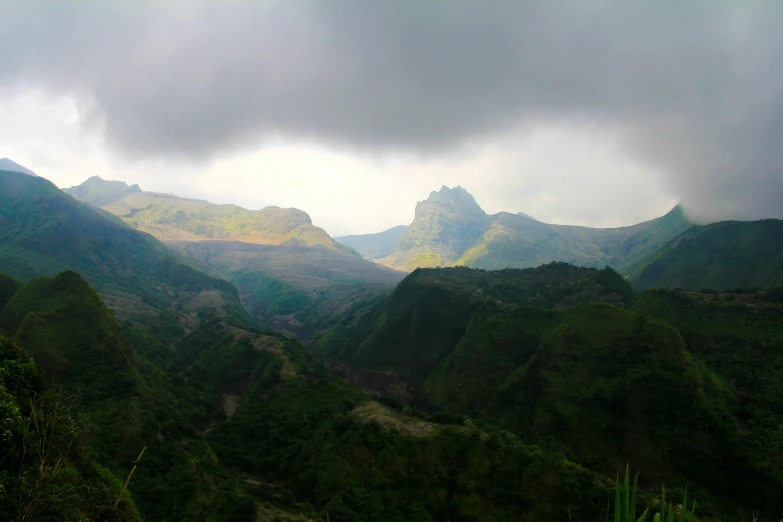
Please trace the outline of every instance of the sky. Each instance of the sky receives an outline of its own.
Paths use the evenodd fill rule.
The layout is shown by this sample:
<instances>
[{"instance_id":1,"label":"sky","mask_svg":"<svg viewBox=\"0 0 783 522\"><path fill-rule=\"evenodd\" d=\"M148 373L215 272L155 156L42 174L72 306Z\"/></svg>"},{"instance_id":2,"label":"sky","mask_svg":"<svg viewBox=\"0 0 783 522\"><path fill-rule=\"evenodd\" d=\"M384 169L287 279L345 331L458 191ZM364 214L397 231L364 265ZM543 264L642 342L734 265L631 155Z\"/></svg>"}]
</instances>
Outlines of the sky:
<instances>
[{"instance_id":1,"label":"sky","mask_svg":"<svg viewBox=\"0 0 783 522\"><path fill-rule=\"evenodd\" d=\"M659 216L679 202L698 220L783 218L783 36L779 35L783 4L776 2L573 0L420 0L416 2L331 0L148 0L107 2L67 0L0 0L0 153L66 188L94 175L140 184L142 188L258 209L268 205L301 208L332 235L375 232L412 221L415 204L443 185L466 187L488 213L523 211L546 222L604 227L626 225Z\"/></svg>"}]
</instances>

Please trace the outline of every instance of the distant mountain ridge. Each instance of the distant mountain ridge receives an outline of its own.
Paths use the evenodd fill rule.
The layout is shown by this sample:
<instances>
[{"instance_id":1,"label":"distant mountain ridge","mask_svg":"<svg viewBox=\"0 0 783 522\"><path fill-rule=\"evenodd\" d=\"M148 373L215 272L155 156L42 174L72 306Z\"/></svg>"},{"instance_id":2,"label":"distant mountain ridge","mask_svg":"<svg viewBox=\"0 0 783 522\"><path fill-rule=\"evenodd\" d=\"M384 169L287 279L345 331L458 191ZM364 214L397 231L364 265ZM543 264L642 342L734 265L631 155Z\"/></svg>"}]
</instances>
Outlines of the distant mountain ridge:
<instances>
[{"instance_id":1,"label":"distant mountain ridge","mask_svg":"<svg viewBox=\"0 0 783 522\"><path fill-rule=\"evenodd\" d=\"M643 260L693 225L686 217L681 207L677 206L665 216L632 226L609 229L598 229L576 226L545 224L523 213L514 214L503 212L493 215L486 214L471 195L462 186L451 189L445 186L417 205L414 220L393 248L391 254L379 260L379 264L407 272L419 267L458 266L491 269L533 267L554 261L562 261L581 266L596 267L608 265L621 271Z\"/></svg>"},{"instance_id":2,"label":"distant mountain ridge","mask_svg":"<svg viewBox=\"0 0 783 522\"><path fill-rule=\"evenodd\" d=\"M204 200L182 198L175 195L134 190L129 194L104 204L103 210L121 219L135 229L149 233L192 261L214 276L227 279L237 285L244 305L256 317L277 328L304 335L317 326L308 322L316 317L327 316L359 299L366 298L379 292L390 290L405 274L365 260L353 249L336 241L322 228L315 226L307 212L294 208L283 208L272 206L256 211L229 204L214 204ZM80 186L67 189L75 197L119 195L122 189L134 189L121 182L110 182L93 177Z\"/></svg>"},{"instance_id":3,"label":"distant mountain ridge","mask_svg":"<svg viewBox=\"0 0 783 522\"><path fill-rule=\"evenodd\" d=\"M121 181L116 181L104 180L97 175L91 177L80 185L64 189L65 192L80 200L87 202L99 207L103 206L135 193L142 192L138 184L129 185Z\"/></svg>"},{"instance_id":4,"label":"distant mountain ridge","mask_svg":"<svg viewBox=\"0 0 783 522\"><path fill-rule=\"evenodd\" d=\"M8 158L0 158L0 171L5 171L16 172L26 174L34 177L38 177L33 171L15 162Z\"/></svg>"},{"instance_id":5,"label":"distant mountain ridge","mask_svg":"<svg viewBox=\"0 0 783 522\"><path fill-rule=\"evenodd\" d=\"M336 237L335 240L354 249L366 259L371 260L375 260L383 258L391 254L394 246L400 238L408 231L408 225L399 225L382 232L371 234L364 234Z\"/></svg>"}]
</instances>

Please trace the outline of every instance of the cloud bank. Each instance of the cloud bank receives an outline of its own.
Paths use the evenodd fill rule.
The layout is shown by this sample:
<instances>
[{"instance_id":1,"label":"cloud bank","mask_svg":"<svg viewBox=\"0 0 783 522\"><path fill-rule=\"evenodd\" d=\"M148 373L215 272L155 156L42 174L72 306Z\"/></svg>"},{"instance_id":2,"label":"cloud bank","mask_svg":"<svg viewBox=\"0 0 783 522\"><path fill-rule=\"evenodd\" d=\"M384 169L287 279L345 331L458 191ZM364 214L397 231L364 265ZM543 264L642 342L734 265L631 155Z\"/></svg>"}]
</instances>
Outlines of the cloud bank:
<instances>
[{"instance_id":1,"label":"cloud bank","mask_svg":"<svg viewBox=\"0 0 783 522\"><path fill-rule=\"evenodd\" d=\"M151 158L177 156L201 159L258 144L271 137L307 140L358 153L409 153L431 157L545 126L592 127L615 137L623 153L656 172L662 184L699 218L744 218L783 217L783 67L783 37L779 36L783 7L773 2L666 2L609 0L589 2L491 0L484 2L425 0L417 2L358 2L347 0L228 1L224 2L14 2L0 1L0 85L7 89L33 87L72 94L81 101L83 124L101 126L109 144L126 156Z\"/></svg>"}]
</instances>

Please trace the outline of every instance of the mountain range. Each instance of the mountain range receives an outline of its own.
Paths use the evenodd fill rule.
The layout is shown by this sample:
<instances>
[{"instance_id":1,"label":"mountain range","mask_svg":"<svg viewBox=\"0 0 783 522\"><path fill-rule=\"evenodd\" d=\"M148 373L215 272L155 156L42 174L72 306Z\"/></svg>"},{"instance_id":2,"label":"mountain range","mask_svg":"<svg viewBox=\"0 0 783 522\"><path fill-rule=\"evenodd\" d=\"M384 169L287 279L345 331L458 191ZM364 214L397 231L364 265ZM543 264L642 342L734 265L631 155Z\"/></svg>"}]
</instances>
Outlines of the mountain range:
<instances>
[{"instance_id":1,"label":"mountain range","mask_svg":"<svg viewBox=\"0 0 783 522\"><path fill-rule=\"evenodd\" d=\"M308 213L292 208L268 207L258 211L250 211L234 205L220 205L201 200L181 198L174 195L140 191L137 186L93 177L81 185L67 189L68 193L93 205L100 205L104 211L116 216L135 229L152 235L211 275L227 279L237 286L243 303L252 314L269 324L305 336L324 326L315 317L324 318L339 312L356 301L390 290L405 274L365 260L351 248L335 241L322 229L313 225Z\"/></svg>"},{"instance_id":2,"label":"mountain range","mask_svg":"<svg viewBox=\"0 0 783 522\"><path fill-rule=\"evenodd\" d=\"M236 287L225 281L205 274L150 235L136 230L104 211L74 199L45 179L16 172L0 171L0 270L19 281L26 282L36 277L53 276L65 270L73 270L79 273L100 293L102 298L120 318L140 324L158 323L165 316L187 328L193 327L198 321L198 314L204 307L212 307L220 313L244 314Z\"/></svg>"},{"instance_id":3,"label":"mountain range","mask_svg":"<svg viewBox=\"0 0 783 522\"><path fill-rule=\"evenodd\" d=\"M465 266L489 269L533 267L553 261L563 261L582 266L609 266L623 271L639 263L693 225L679 206L664 216L637 225L612 229L598 229L585 227L547 224L534 219L522 212L515 214L504 212L493 215L486 214L471 195L461 187L449 188L444 186L417 205L413 222L405 229L397 228L378 234L337 238L353 246L361 253L383 265L400 270L409 271L419 267L452 266Z\"/></svg>"},{"instance_id":4,"label":"mountain range","mask_svg":"<svg viewBox=\"0 0 783 522\"><path fill-rule=\"evenodd\" d=\"M549 225L520 214L487 215L464 189L441 189L419 205L413 225L388 232L399 237L383 259L422 256L455 266L396 271L365 259L318 228L302 210L271 207L258 211L143 191L138 187L95 178L66 192L41 178L6 170L0 173L0 519L241 522L272 521L465 521L605 520L620 466L640 473L638 505L656 512L663 503L660 487L675 505L696 494L700 520L739 522L756 509L760 520L779 520L783 507L783 280L781 220L689 224L679 208L656 220L630 227L603 230ZM347 239L383 254L384 241ZM473 251L473 262L483 267L458 266ZM532 262L531 268L506 268L504 264Z\"/></svg>"}]
</instances>

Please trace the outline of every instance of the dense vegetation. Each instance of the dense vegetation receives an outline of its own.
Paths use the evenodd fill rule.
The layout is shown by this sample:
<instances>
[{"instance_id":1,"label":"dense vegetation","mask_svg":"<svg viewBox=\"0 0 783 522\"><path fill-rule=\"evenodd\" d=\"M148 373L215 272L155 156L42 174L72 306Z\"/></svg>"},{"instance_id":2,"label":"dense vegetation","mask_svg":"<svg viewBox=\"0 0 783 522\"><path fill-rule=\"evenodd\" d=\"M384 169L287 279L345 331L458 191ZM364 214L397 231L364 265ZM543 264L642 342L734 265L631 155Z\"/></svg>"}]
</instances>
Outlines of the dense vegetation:
<instances>
[{"instance_id":1,"label":"dense vegetation","mask_svg":"<svg viewBox=\"0 0 783 522\"><path fill-rule=\"evenodd\" d=\"M654 255L640 273L633 278L635 287L642 290L650 288L680 288L696 290L703 288L718 290L783 286L783 221L770 219L750 222L727 221L694 228L668 244Z\"/></svg>"},{"instance_id":2,"label":"dense vegetation","mask_svg":"<svg viewBox=\"0 0 783 522\"><path fill-rule=\"evenodd\" d=\"M637 295L616 271L552 263L533 269L482 270L463 267L415 270L390 293L332 269L331 256L362 260L327 248L252 244L220 250L222 242L190 243L186 255L241 283L243 299L255 316L294 316L302 329L319 336L313 353L292 337L269 331L242 309L232 285L193 269L156 240L55 190L44 180L0 173L0 268L8 266L14 278L0 274L0 450L0 519L32 520L381 521L604 521L614 493L620 513L628 503L613 481L626 462L642 476L636 505L618 520L636 520L646 508L649 519L664 506L677 515L687 486L701 520L744 521L757 508L762 520L778 521L783 505L783 290L651 290ZM640 260L680 222L675 213L635 231L596 239L591 231L574 229L568 234L588 236L604 257L615 251ZM296 265L299 249L329 253L299 272L310 288L268 274L258 263ZM122 300L145 303L147 314L129 313ZM755 231L720 245L745 244ZM448 194L430 206L451 209ZM138 464L119 503L123 482Z\"/></svg>"},{"instance_id":3,"label":"dense vegetation","mask_svg":"<svg viewBox=\"0 0 783 522\"><path fill-rule=\"evenodd\" d=\"M419 385L454 348L463 336L473 314L482 306L500 301L517 305L547 308L565 308L576 304L594 301L628 303L632 298L632 289L620 276L610 269L600 270L574 267L563 263L553 263L536 269L487 271L458 267L447 269L418 269L405 279L386 300L364 309L352 310L336 328L318 341L318 353L328 359L374 369L395 371L406 381Z\"/></svg>"},{"instance_id":4,"label":"dense vegetation","mask_svg":"<svg viewBox=\"0 0 783 522\"><path fill-rule=\"evenodd\" d=\"M783 359L783 301L780 291L770 290L755 294L661 291L645 292L632 301L629 287L617 274L556 264L535 269L491 272L461 268L418 270L401 283L390 297L364 309L354 310L317 346L324 356L366 370L389 370L417 391L412 403L431 412L434 418L469 418L503 428L550 451L564 451L570 460L597 472L609 474L626 460L645 473L647 485L664 482L680 490L687 484L698 493L706 515L741 507L768 510L771 514L783 512L783 479L780 462L783 446ZM486 284L496 279L505 295ZM593 293L580 293L576 280ZM531 304L529 292L534 292L538 302ZM614 301L613 305L590 301ZM604 287L595 283L602 276Z\"/></svg>"},{"instance_id":5,"label":"dense vegetation","mask_svg":"<svg viewBox=\"0 0 783 522\"><path fill-rule=\"evenodd\" d=\"M9 521L24 520L54 521L65 520L106 520L140 522L141 518L129 494L121 495L122 484L111 472L98 464L90 454L86 426L71 410L72 398L46 386L33 359L9 339L0 335L0 519Z\"/></svg>"},{"instance_id":6,"label":"dense vegetation","mask_svg":"<svg viewBox=\"0 0 783 522\"><path fill-rule=\"evenodd\" d=\"M509 512L517 520L532 520L544 515L565 521L564 502L576 513L595 519L597 502L608 494L607 480L559 457L526 445L515 436L471 426L437 424L417 415L370 401L366 395L334 377L297 342L203 310L201 326L169 347L156 336L128 326L122 331L94 291L76 273L66 272L51 279L35 279L17 291L0 314L0 329L40 359L45 376L70 396L77 395L72 411L84 422L82 445L105 468L102 477L125 477L141 449L147 448L129 487L128 499L133 498L142 515L171 520L254 520L257 510L285 520L303 514L313 519L346 520L429 520L443 517L489 521ZM3 468L11 480L22 480L10 464ZM106 487L114 496L117 481ZM111 512L103 518L119 519Z\"/></svg>"},{"instance_id":7,"label":"dense vegetation","mask_svg":"<svg viewBox=\"0 0 783 522\"><path fill-rule=\"evenodd\" d=\"M444 187L417 205L414 220L394 247L391 254L378 262L393 268L410 271L418 267L452 266L459 265L486 269L519 268L533 267L553 261L560 261L582 266L597 267L610 266L622 271L628 268L642 266L647 258L668 242L692 226L681 208L677 207L663 217L633 226L610 229L596 229L574 226L552 225L540 222L522 213L514 214L503 212L493 216L487 215L464 189ZM361 243L372 241L372 236L363 236Z\"/></svg>"}]
</instances>

